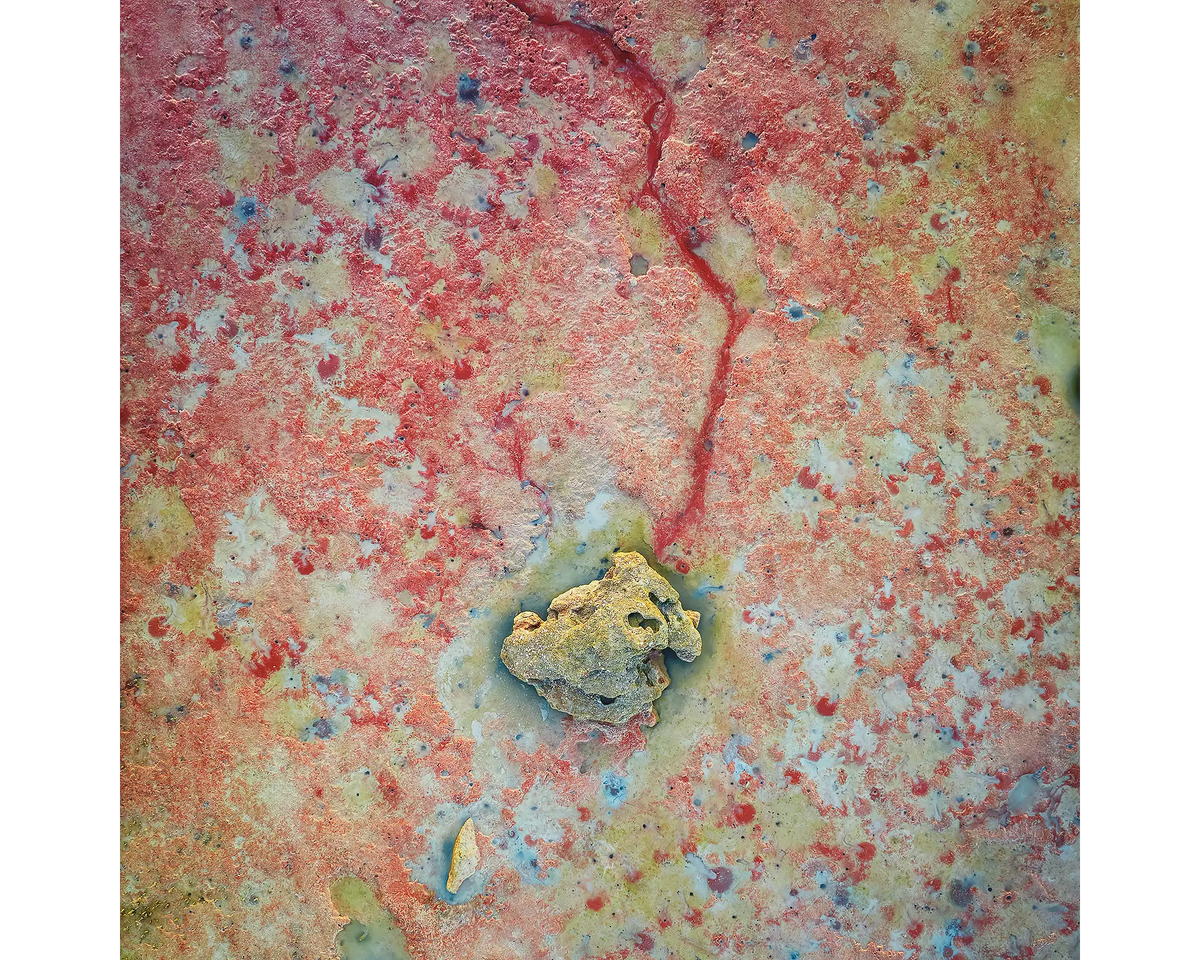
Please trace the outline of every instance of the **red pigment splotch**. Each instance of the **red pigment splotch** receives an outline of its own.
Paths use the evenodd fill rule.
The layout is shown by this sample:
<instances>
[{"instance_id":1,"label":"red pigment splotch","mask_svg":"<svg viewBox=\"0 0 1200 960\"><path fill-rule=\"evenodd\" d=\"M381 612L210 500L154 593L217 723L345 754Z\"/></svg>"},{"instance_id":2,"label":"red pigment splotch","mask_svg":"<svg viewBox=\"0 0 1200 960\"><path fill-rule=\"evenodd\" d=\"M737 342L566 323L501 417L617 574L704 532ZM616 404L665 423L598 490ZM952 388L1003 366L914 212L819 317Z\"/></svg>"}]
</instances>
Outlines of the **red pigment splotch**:
<instances>
[{"instance_id":1,"label":"red pigment splotch","mask_svg":"<svg viewBox=\"0 0 1200 960\"><path fill-rule=\"evenodd\" d=\"M738 803L733 806L731 813L735 822L742 825L748 824L754 820L756 812L755 807L749 803Z\"/></svg>"},{"instance_id":2,"label":"red pigment splotch","mask_svg":"<svg viewBox=\"0 0 1200 960\"><path fill-rule=\"evenodd\" d=\"M322 379L327 379L331 377L338 371L341 362L338 356L332 354L317 362L317 372Z\"/></svg>"},{"instance_id":3,"label":"red pigment splotch","mask_svg":"<svg viewBox=\"0 0 1200 960\"><path fill-rule=\"evenodd\" d=\"M814 473L809 466L804 466L799 472L797 476L797 482L803 487L807 489L815 489L820 481L821 477L821 473Z\"/></svg>"},{"instance_id":4,"label":"red pigment splotch","mask_svg":"<svg viewBox=\"0 0 1200 960\"><path fill-rule=\"evenodd\" d=\"M281 668L284 664L285 654L284 647L275 644L269 652L256 654L250 660L249 669L252 674L261 679L266 679Z\"/></svg>"},{"instance_id":5,"label":"red pigment splotch","mask_svg":"<svg viewBox=\"0 0 1200 960\"><path fill-rule=\"evenodd\" d=\"M731 870L724 866L718 866L711 870L711 876L707 879L707 884L711 890L718 894L727 892L731 888L733 880L733 875Z\"/></svg>"}]
</instances>

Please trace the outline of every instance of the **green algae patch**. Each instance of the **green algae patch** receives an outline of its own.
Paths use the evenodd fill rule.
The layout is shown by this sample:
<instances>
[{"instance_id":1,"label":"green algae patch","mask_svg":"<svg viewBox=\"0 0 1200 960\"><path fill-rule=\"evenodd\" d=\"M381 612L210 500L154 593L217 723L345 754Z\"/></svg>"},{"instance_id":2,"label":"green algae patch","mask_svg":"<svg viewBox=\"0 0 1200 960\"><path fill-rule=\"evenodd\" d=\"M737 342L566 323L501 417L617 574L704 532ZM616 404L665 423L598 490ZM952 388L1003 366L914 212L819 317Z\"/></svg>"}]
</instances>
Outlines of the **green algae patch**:
<instances>
[{"instance_id":1,"label":"green algae patch","mask_svg":"<svg viewBox=\"0 0 1200 960\"><path fill-rule=\"evenodd\" d=\"M215 898L210 890L206 892L192 879L184 878L175 882L160 896L136 895L122 901L120 912L120 937L122 945L122 956L143 956L142 952L135 949L139 945L148 945L159 949L178 937L178 931L184 927L188 916L197 912L202 904L212 910Z\"/></svg>"},{"instance_id":2,"label":"green algae patch","mask_svg":"<svg viewBox=\"0 0 1200 960\"><path fill-rule=\"evenodd\" d=\"M1056 394L1068 400L1077 412L1079 404L1079 383L1080 349L1078 320L1066 311L1052 305L1044 305L1034 313L1031 331L1034 349L1034 356L1040 368L1048 374Z\"/></svg>"},{"instance_id":3,"label":"green algae patch","mask_svg":"<svg viewBox=\"0 0 1200 960\"><path fill-rule=\"evenodd\" d=\"M149 487L129 501L124 511L123 524L129 531L128 555L135 563L147 568L174 559L187 549L196 530L193 518L176 487Z\"/></svg>"},{"instance_id":4,"label":"green algae patch","mask_svg":"<svg viewBox=\"0 0 1200 960\"><path fill-rule=\"evenodd\" d=\"M348 917L349 921L336 936L335 943L340 960L411 960L403 932L395 923L391 915L381 907L369 886L357 877L342 877L331 885L330 892L334 907L339 915Z\"/></svg>"},{"instance_id":5,"label":"green algae patch","mask_svg":"<svg viewBox=\"0 0 1200 960\"><path fill-rule=\"evenodd\" d=\"M651 263L661 262L664 254L664 244L661 221L653 212L642 209L634 202L627 209L626 214L628 222L628 240L631 253L645 257Z\"/></svg>"},{"instance_id":6,"label":"green algae patch","mask_svg":"<svg viewBox=\"0 0 1200 960\"><path fill-rule=\"evenodd\" d=\"M813 311L819 322L809 331L808 340L835 340L843 342L859 328L859 322L857 317L844 314L838 307L831 307L826 310Z\"/></svg>"}]
</instances>

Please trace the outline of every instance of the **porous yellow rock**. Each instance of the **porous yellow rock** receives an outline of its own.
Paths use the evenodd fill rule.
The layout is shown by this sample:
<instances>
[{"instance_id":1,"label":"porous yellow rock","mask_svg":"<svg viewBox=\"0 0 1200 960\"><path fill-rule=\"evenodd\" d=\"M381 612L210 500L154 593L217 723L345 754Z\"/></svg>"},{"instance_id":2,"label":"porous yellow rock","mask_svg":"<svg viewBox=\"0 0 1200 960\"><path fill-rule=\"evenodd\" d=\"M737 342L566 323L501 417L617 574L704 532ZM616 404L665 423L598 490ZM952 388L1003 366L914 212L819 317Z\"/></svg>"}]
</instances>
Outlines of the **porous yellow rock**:
<instances>
[{"instance_id":1,"label":"porous yellow rock","mask_svg":"<svg viewBox=\"0 0 1200 960\"><path fill-rule=\"evenodd\" d=\"M605 578L573 588L552 601L545 622L534 612L524 612L515 617L512 634L503 641L500 658L516 677L532 684L553 708L579 717L617 725L648 711L653 716L653 703L670 682L662 652L670 647L684 661L692 661L700 654L699 613L683 609L678 592L637 553L616 553Z\"/></svg>"},{"instance_id":2,"label":"porous yellow rock","mask_svg":"<svg viewBox=\"0 0 1200 960\"><path fill-rule=\"evenodd\" d=\"M449 873L446 886L450 893L456 893L464 881L477 871L480 859L473 819L468 818L458 833L452 852Z\"/></svg>"}]
</instances>

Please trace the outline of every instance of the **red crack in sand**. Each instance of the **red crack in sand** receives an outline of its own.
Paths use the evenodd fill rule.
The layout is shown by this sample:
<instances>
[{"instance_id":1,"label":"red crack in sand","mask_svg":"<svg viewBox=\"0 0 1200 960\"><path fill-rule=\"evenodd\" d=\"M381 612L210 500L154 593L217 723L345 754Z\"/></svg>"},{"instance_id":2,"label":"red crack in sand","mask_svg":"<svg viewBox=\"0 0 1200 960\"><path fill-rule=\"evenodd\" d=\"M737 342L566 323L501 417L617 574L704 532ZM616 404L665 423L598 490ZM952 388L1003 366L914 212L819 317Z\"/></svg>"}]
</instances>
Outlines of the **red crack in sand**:
<instances>
[{"instance_id":1,"label":"red crack in sand","mask_svg":"<svg viewBox=\"0 0 1200 960\"><path fill-rule=\"evenodd\" d=\"M624 72L641 91L649 94L652 102L641 117L649 132L646 154L647 177L637 196L652 201L656 206L681 255L706 290L721 303L727 317L726 333L718 349L713 376L707 389L705 413L691 448L691 475L683 507L674 515L662 519L654 531L654 550L660 555L699 518L704 506L706 487L714 452L713 433L717 416L727 397L733 345L749 321L750 311L738 306L736 295L730 285L721 280L708 262L696 252L691 230L666 200L666 183L660 183L655 189L654 180L675 113L675 106L666 89L632 54L617 45L610 30L601 26L560 19L536 11L522 0L504 0L507 4L544 29L561 31L585 45L602 65Z\"/></svg>"}]
</instances>

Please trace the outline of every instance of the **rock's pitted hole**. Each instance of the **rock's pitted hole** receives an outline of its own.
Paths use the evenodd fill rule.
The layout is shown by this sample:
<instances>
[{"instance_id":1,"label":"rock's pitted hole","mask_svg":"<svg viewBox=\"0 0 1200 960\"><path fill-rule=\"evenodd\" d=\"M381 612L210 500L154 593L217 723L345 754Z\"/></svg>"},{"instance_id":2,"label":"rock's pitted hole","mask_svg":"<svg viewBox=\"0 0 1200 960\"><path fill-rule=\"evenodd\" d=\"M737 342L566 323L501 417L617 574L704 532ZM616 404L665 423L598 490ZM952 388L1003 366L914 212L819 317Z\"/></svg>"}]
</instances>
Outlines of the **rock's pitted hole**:
<instances>
[{"instance_id":1,"label":"rock's pitted hole","mask_svg":"<svg viewBox=\"0 0 1200 960\"><path fill-rule=\"evenodd\" d=\"M683 609L678 592L637 553L617 552L604 578L570 589L552 601L545 622L535 612L522 612L515 617L512 633L502 643L501 658L512 674L531 684L556 709L584 719L619 724L644 714L648 722L656 718L653 703L670 682L662 653L669 648L684 661L693 661L701 652L700 613Z\"/></svg>"}]
</instances>

